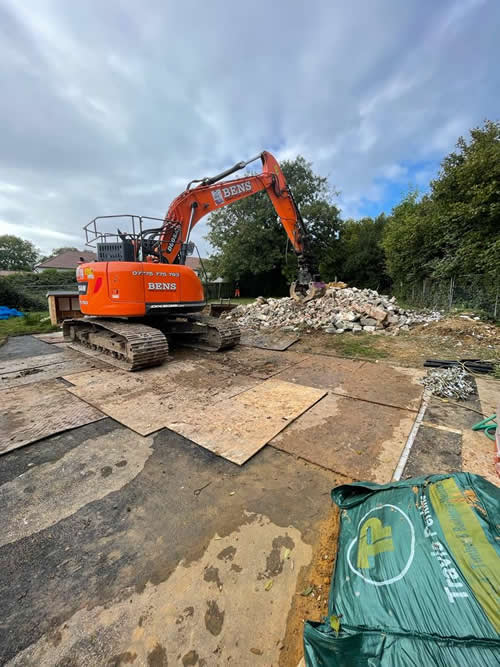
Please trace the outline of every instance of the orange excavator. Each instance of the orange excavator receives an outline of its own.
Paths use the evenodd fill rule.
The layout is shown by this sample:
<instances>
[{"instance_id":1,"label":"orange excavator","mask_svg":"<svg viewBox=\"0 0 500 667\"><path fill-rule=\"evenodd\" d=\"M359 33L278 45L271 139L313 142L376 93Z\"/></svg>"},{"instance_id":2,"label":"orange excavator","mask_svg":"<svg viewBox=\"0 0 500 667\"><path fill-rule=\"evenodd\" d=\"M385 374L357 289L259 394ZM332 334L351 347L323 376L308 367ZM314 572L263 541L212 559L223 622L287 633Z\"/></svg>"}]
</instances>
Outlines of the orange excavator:
<instances>
[{"instance_id":1,"label":"orange excavator","mask_svg":"<svg viewBox=\"0 0 500 667\"><path fill-rule=\"evenodd\" d=\"M130 371L161 364L168 357L168 341L210 350L228 349L239 342L240 328L233 322L205 316L200 313L206 305L202 283L194 271L186 265L186 260L193 247L189 240L192 229L207 214L265 189L271 200L298 258L298 277L291 287L291 296L298 301L305 302L324 293L324 285L314 273L314 263L308 245L305 225L278 163L269 152L265 151L246 162L242 162L212 177L190 182L185 191L172 202L164 219L133 215L103 216L94 219L84 227L87 245L97 248L97 261L80 264L77 269L80 308L85 317L65 321L63 325L64 337L74 348ZM103 232L98 227L103 221L116 218L127 219L131 231ZM221 180L260 158L262 162L262 172L227 181Z\"/></svg>"}]
</instances>

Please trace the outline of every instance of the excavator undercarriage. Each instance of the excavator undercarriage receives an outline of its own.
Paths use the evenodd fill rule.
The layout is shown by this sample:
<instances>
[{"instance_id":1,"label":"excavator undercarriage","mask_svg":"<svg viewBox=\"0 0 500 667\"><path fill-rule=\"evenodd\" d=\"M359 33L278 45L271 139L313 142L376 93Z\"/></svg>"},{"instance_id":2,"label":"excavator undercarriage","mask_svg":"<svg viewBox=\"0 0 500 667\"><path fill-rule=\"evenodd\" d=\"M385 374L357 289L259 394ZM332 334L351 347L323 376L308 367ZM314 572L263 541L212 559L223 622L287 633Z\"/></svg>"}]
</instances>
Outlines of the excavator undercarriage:
<instances>
[{"instance_id":1,"label":"excavator undercarriage","mask_svg":"<svg viewBox=\"0 0 500 667\"><path fill-rule=\"evenodd\" d=\"M160 365L168 358L169 348L169 341L177 345L212 351L217 351L234 347L240 340L240 328L232 322L197 314L192 314L169 318L163 318L157 322L148 320L148 325L135 321L89 317L78 319L66 320L63 325L64 339L70 343L70 347L91 356L128 371L133 371Z\"/></svg>"}]
</instances>

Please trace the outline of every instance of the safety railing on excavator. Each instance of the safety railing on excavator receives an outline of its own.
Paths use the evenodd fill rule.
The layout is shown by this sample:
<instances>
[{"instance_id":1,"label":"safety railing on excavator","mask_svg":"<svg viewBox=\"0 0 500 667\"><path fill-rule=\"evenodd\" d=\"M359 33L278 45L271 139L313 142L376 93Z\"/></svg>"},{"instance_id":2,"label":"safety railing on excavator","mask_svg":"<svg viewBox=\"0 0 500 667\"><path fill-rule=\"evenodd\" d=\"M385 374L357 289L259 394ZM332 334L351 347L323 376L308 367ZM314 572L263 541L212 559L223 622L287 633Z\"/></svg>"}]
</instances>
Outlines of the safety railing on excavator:
<instances>
[{"instance_id":1,"label":"safety railing on excavator","mask_svg":"<svg viewBox=\"0 0 500 667\"><path fill-rule=\"evenodd\" d=\"M160 244L170 253L177 244L181 250L178 254L182 264L191 252L192 244L185 248L181 238L181 224L174 221L166 221L162 218L129 214L117 214L105 216L98 216L84 226L87 246L98 249L98 256L103 253L105 248L111 252L107 260L122 260L138 261L143 260L149 255L157 256L159 262L165 262L164 257L159 251ZM111 219L116 226L116 231L105 231L102 226ZM119 245L123 245L123 252L113 256L113 246L117 249ZM123 230L118 226L117 220L123 220L125 226ZM148 226L153 221L158 224L153 227ZM127 245L127 252L124 250Z\"/></svg>"}]
</instances>

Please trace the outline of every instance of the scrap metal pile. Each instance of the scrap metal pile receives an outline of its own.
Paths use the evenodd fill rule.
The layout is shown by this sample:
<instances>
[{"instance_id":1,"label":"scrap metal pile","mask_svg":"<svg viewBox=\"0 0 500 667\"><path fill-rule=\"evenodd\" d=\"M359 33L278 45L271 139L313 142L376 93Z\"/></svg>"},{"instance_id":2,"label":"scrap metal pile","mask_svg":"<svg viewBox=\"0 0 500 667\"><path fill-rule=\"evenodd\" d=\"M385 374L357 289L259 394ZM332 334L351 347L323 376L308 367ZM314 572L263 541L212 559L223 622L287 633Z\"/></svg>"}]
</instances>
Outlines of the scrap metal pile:
<instances>
[{"instance_id":1,"label":"scrap metal pile","mask_svg":"<svg viewBox=\"0 0 500 667\"><path fill-rule=\"evenodd\" d=\"M323 297L301 304L290 298L268 298L258 297L254 303L239 306L226 316L238 320L240 327L253 329L276 328L292 331L298 331L306 329L322 329L329 333L359 332L363 331L372 333L380 331L396 334L400 331L408 331L411 325L439 320L441 316L439 312L417 313L406 310L399 306L394 296L390 298L370 289L345 288L329 287Z\"/></svg>"},{"instance_id":2,"label":"scrap metal pile","mask_svg":"<svg viewBox=\"0 0 500 667\"><path fill-rule=\"evenodd\" d=\"M427 376L422 380L422 384L434 395L446 398L455 398L465 400L471 395L477 393L471 378L463 367L454 366L446 369L438 369L429 371Z\"/></svg>"}]
</instances>

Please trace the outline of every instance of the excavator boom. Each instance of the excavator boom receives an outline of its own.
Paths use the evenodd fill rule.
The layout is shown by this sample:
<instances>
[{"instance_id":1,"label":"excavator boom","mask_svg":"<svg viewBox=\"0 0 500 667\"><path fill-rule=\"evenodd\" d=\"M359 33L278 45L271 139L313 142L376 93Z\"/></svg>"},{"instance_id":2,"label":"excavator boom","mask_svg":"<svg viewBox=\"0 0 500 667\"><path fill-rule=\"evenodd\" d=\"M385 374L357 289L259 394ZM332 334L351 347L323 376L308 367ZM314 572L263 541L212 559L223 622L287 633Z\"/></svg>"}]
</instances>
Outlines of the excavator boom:
<instances>
[{"instance_id":1,"label":"excavator boom","mask_svg":"<svg viewBox=\"0 0 500 667\"><path fill-rule=\"evenodd\" d=\"M246 162L241 162L213 177L190 182L187 189L174 200L168 210L165 220L165 230L160 237L161 254L168 263L185 263L185 249L194 226L207 214L264 190L268 195L298 257L299 269L298 279L291 287L291 296L297 300L306 301L319 295L324 292L324 286L314 272L314 262L308 247L306 227L277 160L266 150L259 155ZM230 181L219 181L260 158L262 162L262 173L244 176ZM172 228L171 222L179 223L179 228ZM194 183L199 183L195 187L191 187Z\"/></svg>"}]
</instances>

